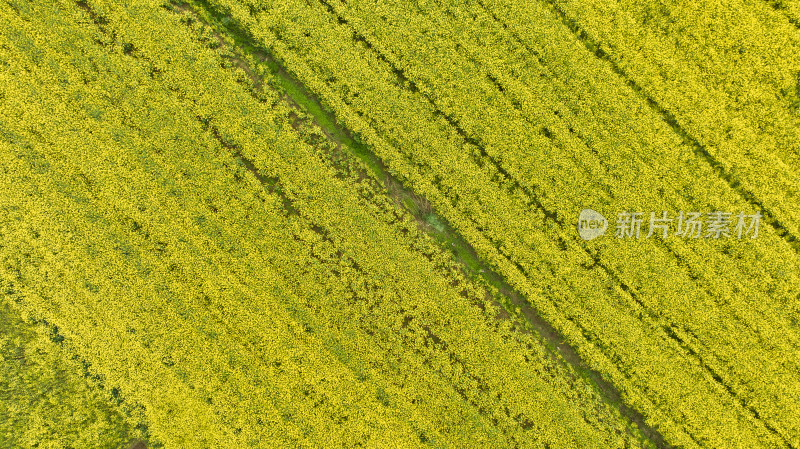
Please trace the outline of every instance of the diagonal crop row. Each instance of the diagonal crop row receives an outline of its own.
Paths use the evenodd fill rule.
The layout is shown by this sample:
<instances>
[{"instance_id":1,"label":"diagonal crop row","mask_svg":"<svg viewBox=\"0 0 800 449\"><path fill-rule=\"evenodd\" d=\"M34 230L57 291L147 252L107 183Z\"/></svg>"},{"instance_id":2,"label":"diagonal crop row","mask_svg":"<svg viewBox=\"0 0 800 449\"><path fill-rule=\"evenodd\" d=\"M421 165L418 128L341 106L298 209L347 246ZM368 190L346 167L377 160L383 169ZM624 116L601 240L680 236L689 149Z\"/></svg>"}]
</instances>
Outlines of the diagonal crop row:
<instances>
[{"instance_id":1,"label":"diagonal crop row","mask_svg":"<svg viewBox=\"0 0 800 449\"><path fill-rule=\"evenodd\" d=\"M761 344L769 344L771 340L764 335L766 332L770 332L770 329L772 322L768 319L763 321L760 327L762 335L761 336ZM745 400L742 400L743 405L750 410L755 416L759 416L759 412L746 404ZM750 327L751 323L747 323L746 320L743 323L744 327L742 329L743 332L748 332ZM716 373L714 368L708 368L712 375L716 379L720 379L720 375ZM717 335L712 338L708 338L709 340L714 341L719 341L720 339ZM463 48L464 45L464 39L458 39L458 41ZM748 365L754 368L760 364L756 363L752 363ZM734 369L742 364L733 363L732 365ZM726 389L729 391L733 391L730 386L726 385ZM427 66L431 67L436 65L428 62ZM735 277L728 277L729 280L733 280L738 279ZM746 312L750 307L749 303L744 310ZM441 50L442 46L441 44L436 46ZM472 95L471 98L480 97L477 95ZM403 42L410 41L411 39L403 40ZM741 318L736 317L734 310L734 315L737 319L741 320ZM785 354L785 352L781 350L780 354ZM682 341L679 340L682 346L684 346ZM452 58L448 58L448 62L452 60ZM772 289L769 293L775 293ZM695 351L691 350L689 351L695 354ZM789 346L789 350L791 351L792 346ZM380 29L387 29L385 26ZM408 28L404 27L404 32ZM739 388L745 388L747 387L741 386ZM783 310L778 309L779 313ZM771 427L770 424L767 424L768 427ZM711 288L715 287L713 284ZM415 38L414 41L418 41ZM717 283L718 286L721 283ZM753 374L757 374L755 371ZM669 333L672 335L672 332ZM790 336L793 334L789 334ZM691 331L688 332L692 333Z\"/></svg>"},{"instance_id":2,"label":"diagonal crop row","mask_svg":"<svg viewBox=\"0 0 800 449\"><path fill-rule=\"evenodd\" d=\"M580 40L587 48L604 61L657 111L676 131L711 163L721 176L747 199L763 208L769 222L791 242L795 242L798 234L797 215L793 208L797 201L797 169L800 165L796 149L800 143L798 117L792 106L800 67L797 63L800 46L797 33L781 24L761 2L745 5L714 4L704 12L693 11L698 5L686 2L669 9L633 2L609 5L610 10L594 13L596 5L547 2L555 14ZM494 8L509 12L508 26L522 34L524 29L514 16L514 2L492 4ZM598 17L589 28L574 18L578 17ZM769 55L770 63L765 65L763 55ZM626 23L630 26L618 26L614 23Z\"/></svg>"},{"instance_id":3,"label":"diagonal crop row","mask_svg":"<svg viewBox=\"0 0 800 449\"><path fill-rule=\"evenodd\" d=\"M49 115L53 123L39 122L27 137L29 145L35 144L45 165L51 167L38 177L30 170L37 167L12 157L3 165L15 167L15 172L25 175L6 184L6 190L15 181L43 195L44 202L25 204L20 196L12 197L26 209L31 222L40 228L46 242L32 244L41 257L48 258L47 248L57 247L58 227L72 228L72 239L87 240L88 248L67 259L69 264L62 269L61 280L69 287L80 285L81 269L92 283L80 297L80 304L64 302L63 290L35 269L43 267L29 261L25 263L26 276L21 281L39 281L42 286L38 291L31 287L31 308L49 316L59 317L62 327L101 348L109 349L105 339L149 360L146 349L154 346L163 354L161 364L181 380L175 384L202 387L203 393L183 393L198 400L179 407L186 414L196 407L212 423L223 419L230 432L220 434L208 429L201 433L210 440L233 438L229 444L246 444L254 438L264 437L262 444L269 442L258 419L283 420L284 439L295 438L294 444L303 444L315 435L334 435L341 441L354 436L337 433L332 419L339 415L331 410L330 400L322 404L319 412L313 412L320 395L309 392L308 398L290 405L279 400L305 387L303 383L290 381L285 376L303 376L300 364L311 362L318 374L326 372L318 364L321 356L302 352L289 363L271 364L255 351L265 349L266 342L253 346L261 339L279 339L269 343L289 345L289 341L265 332L263 309L254 306L283 303L292 312L287 315L279 308L271 307L277 329L282 329L285 320L290 331L302 341L306 349L314 346L331 348L332 344L319 344L313 324L326 323L332 331L348 322L346 313L326 319L328 308L316 309L320 304L308 303L310 298L332 301L340 296L322 294L321 286L332 288L343 283L335 275L326 283L311 283L311 277L334 272L326 267L317 267L312 258L303 266L300 252L283 254L268 251L269 248L283 247L297 251L310 247L320 252L338 249L343 256L358 257L359 272L349 273L353 279L372 277L373 283L386 289L385 279L393 279L400 287L392 287L382 295L370 291L362 300L377 300L384 296L388 307L390 299L425 306L417 315L427 328L412 326L424 340L447 342L453 352L447 364L433 345L427 352L440 371L454 370L462 372L454 381L453 391L469 396L481 415L493 420L520 444L535 433L551 443L577 437L586 444L610 437L597 436L591 426L570 429L571 435L558 427L538 428L548 415L554 415L575 423L580 413L567 403L552 403L555 393L544 393L549 387L522 367L510 362L520 359L519 349L506 353L496 349L503 346L501 335L492 336L492 332L474 333L481 321L469 322L482 317L475 309L464 308L459 292L447 288L448 279L426 277L416 278L430 271L422 257L393 250L391 260L405 261L403 265L386 264L385 260L377 260L374 255L397 247L393 236L363 208L363 204L348 198L349 191L344 184L331 181L334 177L319 166L319 161L297 142L290 126L279 127L270 114L258 106L258 102L232 90L225 96L211 95L232 82L215 71L212 59L189 69L168 67L170 59L181 60L179 50L196 55L198 48L187 47L185 36L170 34L174 28L163 27L163 15L140 13L127 16L117 7L108 3L92 2L90 6L116 33L116 38L129 42L133 51L125 52L125 45L119 45L121 51L113 59L98 48L94 48L93 54L115 62L119 67L109 67L110 72L132 63L129 56L138 60L138 81L152 92L161 92L160 101L171 106L167 113L148 110L143 91L124 92L106 86L108 98L70 104L56 101L49 107L32 104L22 109L28 117L44 117L44 110L59 111L61 115ZM361 341L360 351L351 350L350 355L369 354L374 363L396 360L403 363L393 372L417 373L410 368L420 358L412 352L402 352L397 344L370 350ZM273 193L265 196L259 183L244 190L229 170L237 156L246 171L262 173L265 179L275 179L269 187L274 193L278 183L287 190L285 194ZM438 400L445 407L450 396L443 394L418 398L425 401L425 408L420 408L432 421L447 419L452 416L434 405ZM25 61L36 83L58 90L53 83L61 74L37 66L35 61ZM138 328L141 348L112 337L118 334L125 335L122 323L132 323L146 319L146 328ZM500 380L514 391L540 391L541 400L530 403L516 396L501 397L494 393ZM77 41L80 46L90 39L78 39L73 35L52 41L48 50L52 61L58 61L56 47L67 56L60 56L62 63L69 58L67 41ZM416 377L420 391L436 391L443 375L419 373ZM124 104L139 104L151 117L130 116L116 106L117 95L128 95ZM253 407L265 407L263 412L250 411L243 420L229 422L235 400ZM257 381L265 396L259 401L238 387L260 378L272 380L267 385ZM85 346L83 350L107 358L102 364L109 373L114 373L110 359L125 367L132 367L132 360L120 360L98 349L92 352ZM41 204L48 204L61 211L62 222L48 227ZM101 317L92 317L91 312L101 309L101 296L113 298L129 312L111 306ZM374 319L371 325L385 337L387 344L398 338L383 320ZM331 365L326 377L346 380L353 377L340 362ZM363 394L365 386L348 386L340 382L332 395ZM287 198L296 212L314 218L314 226L297 219L298 215L280 213ZM397 391L379 392L375 400L387 406L392 402L400 402ZM25 136L24 118L8 116L4 122ZM31 88L24 80L16 79L13 98L26 98L24 91ZM396 423L397 433L381 432L382 439L398 439L407 427L402 420ZM67 94L80 98L81 93L90 99L89 91L102 91L92 84L87 89L76 88ZM337 335L340 344L356 344L360 340L343 333ZM249 125L243 126L235 117L241 110L248 110ZM174 327L169 333L159 328L159 319L174 322ZM259 215L254 214L253 205L240 204L248 195L251 203L262 203ZM449 300L453 303L433 304L431 293L419 288L435 290L439 301ZM495 359L489 366L475 362L485 359L488 347ZM396 413L407 418L414 408L405 404ZM449 429L440 423L429 425L429 435L436 435L436 429ZM493 338L491 346L479 339L464 341L464 336ZM147 283L151 277L172 281L166 285ZM336 246L326 245L324 235L337 236ZM450 406L462 413L470 413L456 400ZM307 289L305 298L287 293L296 289ZM210 390L209 407L197 404ZM207 350L207 356L198 358L192 347ZM383 237L374 242L362 240L364 234ZM41 296L48 285L58 297ZM460 429L469 432L480 432L482 427L475 428L474 424ZM282 130L271 143L267 138L277 128ZM73 151L86 152L88 159L77 159ZM447 435L440 432L438 439L458 438L457 434ZM416 384L407 384L401 391L411 393ZM181 150L181 144L195 148L191 154ZM222 348L238 348L226 358ZM262 286L273 288L274 296L267 296ZM60 243L62 248L75 250L69 241ZM387 353L379 350L397 352L398 358L387 357ZM141 192L149 192L148 201L142 203ZM26 145L22 140L11 143L13 148ZM185 137L195 133L202 137L198 141ZM221 152L201 153L202 148L216 149ZM449 310L457 310L454 316L440 315ZM90 233L92 227L107 230L100 233ZM205 88L202 83L211 81L214 89ZM208 371L219 373L224 377L207 376ZM419 443L426 443L429 437L418 436ZM178 123L188 128L180 135ZM196 111L201 111L201 119L194 121ZM121 381L121 374L117 371L113 380ZM273 435L275 444L281 444L278 435ZM480 378L494 385L485 385L478 382ZM183 343L179 346L169 342L174 339ZM338 262L347 258L337 256L332 259ZM418 417L414 421L421 425L425 420ZM104 324L110 328L104 334L101 330ZM87 142L75 145L82 136ZM205 133L197 133L204 126L208 126ZM93 82L102 83L104 78L98 77ZM373 412L358 410L370 417ZM83 322L97 325L80 327ZM431 333L435 325L442 330ZM130 294L137 290L143 297ZM60 135L54 130L68 130ZM537 365L534 359L527 368ZM161 415L165 423L173 422ZM132 22L136 27L122 26ZM308 275L300 273L304 269L309 270ZM98 266L87 262L97 260ZM476 433L473 440L481 441ZM125 281L115 282L108 277ZM268 264L264 257L273 259ZM202 363L210 364L204 370ZM148 404L158 409L158 404ZM505 371L504 377L497 370ZM452 419L458 419L458 411Z\"/></svg>"},{"instance_id":4,"label":"diagonal crop row","mask_svg":"<svg viewBox=\"0 0 800 449\"><path fill-rule=\"evenodd\" d=\"M534 322L538 333L549 334L552 341L561 341L558 348L572 363L580 366L584 366L575 353L563 344L563 340L558 336L553 334L556 332L539 318L531 314L531 309L526 307L526 313L529 319ZM628 409L624 405L620 405L625 415L630 416L636 421L640 428L644 428L649 437L659 442L660 437L644 425L640 417L637 417L635 413ZM589 373L595 383L601 384L601 389L603 389L610 395L613 402L618 402L618 395L613 394L610 390L610 386L597 376ZM264 55L263 50L255 51L262 57L269 57ZM664 443L660 442L658 447L663 447ZM453 242L453 245L461 245L461 243ZM384 175L380 169L377 173ZM357 152L358 156L362 156L361 152ZM508 286L500 288L504 288L508 291ZM339 133L333 130L334 135ZM423 217L417 216L420 221ZM305 94L300 95L305 99ZM181 7L182 11L187 8ZM325 132L330 135L332 132ZM481 272L486 271L481 268ZM391 181L391 178L386 181ZM517 305L522 305L518 302Z\"/></svg>"}]
</instances>

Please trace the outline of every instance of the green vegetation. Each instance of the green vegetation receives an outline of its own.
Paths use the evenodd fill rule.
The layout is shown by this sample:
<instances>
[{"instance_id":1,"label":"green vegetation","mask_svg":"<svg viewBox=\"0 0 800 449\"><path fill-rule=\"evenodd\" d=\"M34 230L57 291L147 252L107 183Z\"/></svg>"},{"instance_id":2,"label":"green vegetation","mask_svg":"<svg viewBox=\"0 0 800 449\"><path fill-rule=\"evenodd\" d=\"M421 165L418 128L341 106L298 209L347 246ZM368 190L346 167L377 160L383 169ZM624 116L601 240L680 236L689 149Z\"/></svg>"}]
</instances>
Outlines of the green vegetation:
<instances>
[{"instance_id":1,"label":"green vegetation","mask_svg":"<svg viewBox=\"0 0 800 449\"><path fill-rule=\"evenodd\" d=\"M64 346L64 339L52 328L25 322L11 306L18 297L10 287L4 293L4 301L0 303L0 445L9 448L127 448L130 443L146 439L146 427L136 420L141 411L128 409L123 413L122 399L116 390L99 389L97 382Z\"/></svg>"},{"instance_id":2,"label":"green vegetation","mask_svg":"<svg viewBox=\"0 0 800 449\"><path fill-rule=\"evenodd\" d=\"M24 447L49 436L52 447L108 447L148 439L148 447L655 447L800 448L800 177L800 114L800 32L794 2L665 3L484 0L465 2L252 0L7 2L0 4L0 290L3 295L4 389L15 392L0 437ZM759 239L616 239L580 240L573 225L579 211L591 206L613 221L622 210L763 212ZM80 411L64 421L40 421L26 432L23 417L59 413L37 394L70 396L59 406ZM15 366L24 347L44 356L34 366ZM90 364L95 386L76 368L77 359ZM47 342L48 326L57 326L61 343ZM63 380L62 392L47 390L49 380ZM22 326L15 313L39 323ZM107 391L125 400L111 405Z\"/></svg>"},{"instance_id":3,"label":"green vegetation","mask_svg":"<svg viewBox=\"0 0 800 449\"><path fill-rule=\"evenodd\" d=\"M268 447L380 445L402 441L402 446L539 446L564 443L597 447L643 445L634 431L570 366L555 358L534 335L513 330L509 322L498 321L491 287L465 278L457 264L390 198L374 179L337 172L325 155L336 148L331 142L313 148L277 91L251 92L247 75L226 54L198 25L188 29L178 22L186 17L157 8L128 9L109 3L70 6L67 2L36 13L53 21L39 51L5 40L15 56L4 75L6 106L2 119L9 141L3 143L3 205L8 239L2 245L7 275L24 293L23 309L56 324L111 385L143 406L153 435L166 446ZM8 13L9 35L33 37L30 22ZM42 260L59 260L53 270L36 270ZM81 15L94 21L94 27L79 26ZM54 93L35 102L39 88Z\"/></svg>"},{"instance_id":4,"label":"green vegetation","mask_svg":"<svg viewBox=\"0 0 800 449\"><path fill-rule=\"evenodd\" d=\"M565 220L591 197L623 210L638 206L645 210L749 210L760 205L719 176L719 169L693 147L623 79L595 55L573 51L582 42L545 7L538 13L532 9L524 30L536 34L536 48L510 46L522 38L506 31L479 7L473 12L461 7L440 12L428 6L410 22L412 8L382 4L380 19L372 13L378 5L290 3L294 16L259 7L237 10L234 2L219 2L220 11L229 11L235 20L250 27L290 69L374 149L389 167L431 203L497 271L507 278L579 351L592 367L602 372L671 440L689 445L708 440L713 445L787 444L796 410L785 388L797 390L793 364L797 286L797 254L785 235L767 228L758 244L734 242L726 249L707 241L694 243L649 241L640 243L606 241L589 247L567 231ZM747 386L767 370L775 381L756 390ZM528 66L514 65L521 51L543 56L525 60ZM588 101L596 103L591 121L579 108ZM676 414L688 400L696 405L693 413ZM481 39L495 43L494 47L468 45ZM594 261L601 270L575 270ZM476 70L487 71L485 80L475 79ZM536 152L520 147L520 141L536 147ZM656 401L643 391L660 391ZM673 392L695 392L691 399ZM767 340L774 349L772 356L764 346ZM470 20L459 20L460 10ZM749 286L736 287L746 278ZM552 21L535 21L543 15Z\"/></svg>"}]
</instances>

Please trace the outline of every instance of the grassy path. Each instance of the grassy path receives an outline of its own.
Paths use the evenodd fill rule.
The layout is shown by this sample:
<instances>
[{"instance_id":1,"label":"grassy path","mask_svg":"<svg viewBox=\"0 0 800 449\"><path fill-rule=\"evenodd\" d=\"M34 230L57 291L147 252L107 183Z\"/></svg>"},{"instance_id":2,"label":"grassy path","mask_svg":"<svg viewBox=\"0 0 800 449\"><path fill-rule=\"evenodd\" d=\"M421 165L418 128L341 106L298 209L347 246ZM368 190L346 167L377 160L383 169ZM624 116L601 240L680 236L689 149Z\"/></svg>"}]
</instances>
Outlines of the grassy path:
<instances>
[{"instance_id":1,"label":"grassy path","mask_svg":"<svg viewBox=\"0 0 800 449\"><path fill-rule=\"evenodd\" d=\"M221 44L227 46L237 55L236 64L250 76L253 89L260 89L265 78L273 81L272 88L278 89L292 106L305 113L303 118L295 115L297 129L311 125L319 129L332 141L336 143L340 153L331 157L358 158L369 171L362 174L373 178L383 186L391 198L414 217L420 229L432 237L443 250L452 253L466 275L473 279L479 278L495 288L500 293L505 311L497 318L513 320L518 331L536 334L556 358L569 365L585 379L592 383L606 401L618 409L641 433L649 443L658 448L670 447L656 430L645 423L642 415L625 404L616 388L588 365L556 329L541 317L532 305L499 274L477 256L475 251L444 218L436 213L426 199L415 192L390 173L385 165L372 150L338 122L334 113L323 106L318 98L290 73L263 47L243 29L227 16L214 10L208 2L199 0L192 2L173 2L174 11L181 14L190 14L213 28ZM250 64L248 60L257 60L257 68Z\"/></svg>"}]
</instances>

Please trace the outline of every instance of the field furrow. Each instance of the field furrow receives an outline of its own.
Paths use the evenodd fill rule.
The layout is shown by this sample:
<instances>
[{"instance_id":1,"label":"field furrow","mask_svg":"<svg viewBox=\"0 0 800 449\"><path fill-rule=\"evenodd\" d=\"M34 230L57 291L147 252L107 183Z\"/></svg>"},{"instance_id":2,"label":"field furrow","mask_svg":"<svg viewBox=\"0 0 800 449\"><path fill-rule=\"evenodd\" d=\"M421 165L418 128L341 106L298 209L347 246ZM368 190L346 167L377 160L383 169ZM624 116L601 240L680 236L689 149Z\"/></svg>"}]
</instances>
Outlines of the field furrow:
<instances>
[{"instance_id":1,"label":"field furrow","mask_svg":"<svg viewBox=\"0 0 800 449\"><path fill-rule=\"evenodd\" d=\"M185 15L149 1L136 8L100 1L76 4L64 2L8 13L3 44L14 58L3 70L2 153L4 210L17 211L5 217L9 240L3 244L3 271L25 295L18 307L58 325L67 339L123 394L146 405L153 428L167 444L225 447L311 447L321 440L336 448L356 444L416 446L553 447L564 444L583 447L627 447L644 445L612 407L601 400L590 383L549 353L535 336L512 329L511 322L499 320L490 287L465 278L450 260L382 190L336 172L321 150L307 144L292 118L293 110L267 89L251 93L242 61L221 46L211 30L185 26ZM32 30L34 17L48 17L60 32L42 35Z\"/></svg>"}]
</instances>

